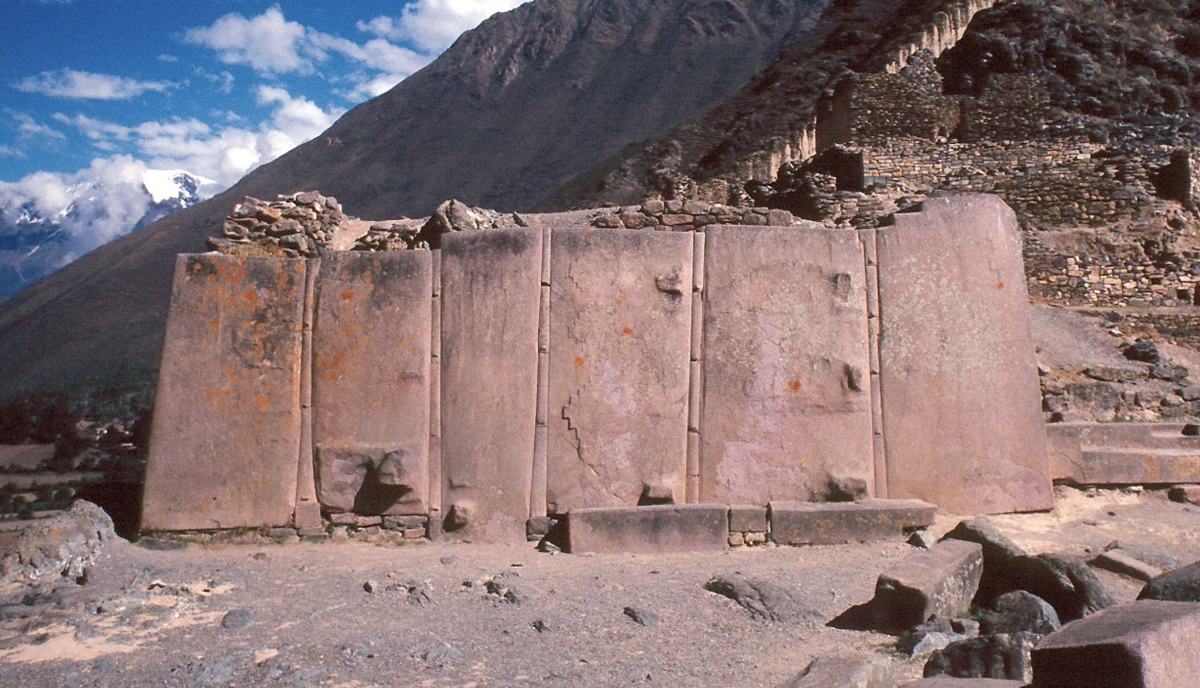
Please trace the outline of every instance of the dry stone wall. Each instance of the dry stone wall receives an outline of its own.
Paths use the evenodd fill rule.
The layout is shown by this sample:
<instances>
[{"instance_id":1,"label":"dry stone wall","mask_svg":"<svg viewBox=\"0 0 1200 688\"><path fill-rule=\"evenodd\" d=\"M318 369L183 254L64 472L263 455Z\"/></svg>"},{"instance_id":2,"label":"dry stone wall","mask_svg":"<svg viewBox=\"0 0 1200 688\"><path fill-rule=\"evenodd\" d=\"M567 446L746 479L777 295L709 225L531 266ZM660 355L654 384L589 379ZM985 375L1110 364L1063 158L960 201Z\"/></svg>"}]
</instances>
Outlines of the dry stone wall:
<instances>
[{"instance_id":1,"label":"dry stone wall","mask_svg":"<svg viewBox=\"0 0 1200 688\"><path fill-rule=\"evenodd\" d=\"M149 460L144 528L160 530L207 530L230 527L321 529L305 515L306 500L318 500L326 524L343 532L416 534L422 522L429 536L497 542L522 541L541 517L579 509L704 502L756 504L793 500L921 496L962 511L1030 510L1048 507L1049 469L1031 460L1041 427L1035 374L1012 375L1019 352L1033 352L1028 334L988 277L940 265L974 265L984 242L995 249L994 265L1020 271L1010 211L994 198L939 199L887 229L886 251L875 252L876 230L835 229L815 224L694 226L715 209L662 204L661 215L692 215L688 231L658 232L566 224L437 233L435 251L336 253L309 261L206 254L181 258ZM896 304L910 300L882 275L937 284L976 326L946 331L939 349L936 387L913 373L932 353ZM920 470L962 476L929 494L909 457L904 439L924 435L933 421L938 427L964 430L954 454ZM980 421L980 379L990 405L1007 409L1003 423ZM903 408L926 408L925 426ZM768 221L789 215L749 212ZM592 218L621 217L605 209ZM1008 314L994 322L978 314ZM512 218L536 226L540 218Z\"/></svg>"}]
</instances>

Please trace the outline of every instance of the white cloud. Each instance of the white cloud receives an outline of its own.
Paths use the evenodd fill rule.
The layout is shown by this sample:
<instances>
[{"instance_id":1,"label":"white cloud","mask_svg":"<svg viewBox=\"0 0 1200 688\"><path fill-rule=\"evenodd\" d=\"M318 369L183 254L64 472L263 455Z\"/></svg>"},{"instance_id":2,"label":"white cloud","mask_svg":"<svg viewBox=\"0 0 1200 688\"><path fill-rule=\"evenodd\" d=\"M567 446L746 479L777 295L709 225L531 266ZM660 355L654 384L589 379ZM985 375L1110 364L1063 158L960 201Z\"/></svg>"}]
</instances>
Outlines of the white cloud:
<instances>
[{"instance_id":1,"label":"white cloud","mask_svg":"<svg viewBox=\"0 0 1200 688\"><path fill-rule=\"evenodd\" d=\"M0 157L5 157L24 158L25 154L20 150L11 146L0 144Z\"/></svg>"},{"instance_id":2,"label":"white cloud","mask_svg":"<svg viewBox=\"0 0 1200 688\"><path fill-rule=\"evenodd\" d=\"M88 168L69 174L35 172L16 182L0 182L0 214L14 220L24 212L32 211L45 220L60 225L52 238L35 237L35 243L22 249L21 254L0 256L28 279L35 279L68 263L83 254L133 229L150 209L150 197L141 183L146 171L145 164L128 156L95 159ZM46 233L45 223L22 228L9 225L2 228L10 235Z\"/></svg>"},{"instance_id":3,"label":"white cloud","mask_svg":"<svg viewBox=\"0 0 1200 688\"><path fill-rule=\"evenodd\" d=\"M398 18L383 16L357 23L357 29L385 39L412 43L425 53L436 54L446 49L463 32L474 27L494 14L512 9L522 4L527 0L418 0L406 6Z\"/></svg>"},{"instance_id":4,"label":"white cloud","mask_svg":"<svg viewBox=\"0 0 1200 688\"><path fill-rule=\"evenodd\" d=\"M172 82L152 81L143 81L114 75L102 74L70 69L55 70L24 78L12 84L15 89L29 93L37 93L45 96L79 99L120 100L133 98L149 91L164 92L178 86Z\"/></svg>"},{"instance_id":5,"label":"white cloud","mask_svg":"<svg viewBox=\"0 0 1200 688\"><path fill-rule=\"evenodd\" d=\"M339 57L359 67L348 76L355 86L345 94L355 101L378 95L430 62L453 37L495 11L520 4L514 0L499 2L447 2L443 0L422 0L417 12L407 12L398 20L382 17L359 24L359 28L375 37L360 43L288 20L277 5L257 16L247 17L236 13L225 15L209 26L190 29L185 34L184 41L213 49L224 64L245 65L264 75L313 74L319 65ZM435 25L439 35L428 39L405 33L409 29L416 31ZM387 38L393 34L419 48L415 49L398 45ZM455 32L447 41L442 34L447 31Z\"/></svg>"},{"instance_id":6,"label":"white cloud","mask_svg":"<svg viewBox=\"0 0 1200 688\"><path fill-rule=\"evenodd\" d=\"M307 30L302 24L286 20L279 6L273 6L257 17L248 18L234 12L218 19L211 26L189 29L184 36L185 42L208 47L217 52L219 59L228 64L245 64L262 73L308 72L312 67L311 58L319 55L302 55Z\"/></svg>"},{"instance_id":7,"label":"white cloud","mask_svg":"<svg viewBox=\"0 0 1200 688\"><path fill-rule=\"evenodd\" d=\"M22 139L42 138L62 140L66 138L64 134L48 125L38 121L29 114L6 110L7 114L16 122L18 135Z\"/></svg>"},{"instance_id":8,"label":"white cloud","mask_svg":"<svg viewBox=\"0 0 1200 688\"><path fill-rule=\"evenodd\" d=\"M271 160L326 130L343 112L337 109L325 109L303 97L295 97L283 88L260 85L256 94L259 104L271 107L270 116L256 127L235 126L236 120L227 117L229 126L211 125L194 118L176 118L127 126L78 114L71 116L60 113L53 115L54 120L77 130L101 150L132 149L153 168L183 169L217 181L223 189L235 182L254 168Z\"/></svg>"}]
</instances>

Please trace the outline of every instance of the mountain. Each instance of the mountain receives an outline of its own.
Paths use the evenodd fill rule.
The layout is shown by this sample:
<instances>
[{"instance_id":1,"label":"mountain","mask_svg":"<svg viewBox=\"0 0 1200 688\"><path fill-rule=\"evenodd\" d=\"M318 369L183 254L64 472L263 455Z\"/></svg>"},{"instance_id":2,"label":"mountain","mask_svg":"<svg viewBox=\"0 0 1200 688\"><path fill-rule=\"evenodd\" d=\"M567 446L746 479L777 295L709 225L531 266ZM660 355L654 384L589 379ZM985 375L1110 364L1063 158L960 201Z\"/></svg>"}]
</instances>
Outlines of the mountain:
<instances>
[{"instance_id":1,"label":"mountain","mask_svg":"<svg viewBox=\"0 0 1200 688\"><path fill-rule=\"evenodd\" d=\"M150 224L172 213L199 203L215 182L182 170L145 170L139 178L128 183L114 185L101 181L84 182L65 189L65 198L52 205L21 197L0 198L0 299L7 298L56 270L80 255L117 236Z\"/></svg>"},{"instance_id":2,"label":"mountain","mask_svg":"<svg viewBox=\"0 0 1200 688\"><path fill-rule=\"evenodd\" d=\"M713 106L738 89L819 21L832 0L537 0L492 18L463 36L436 61L382 95L352 110L321 136L253 172L228 191L99 248L0 305L0 396L24 387L61 384L120 369L137 376L157 367L175 253L205 250L204 237L218 233L220 221L243 195L265 196L313 188L337 197L349 214L379 218L427 214L442 200L455 196L471 204L507 209L527 208L565 181L632 144L659 134Z\"/></svg>"}]
</instances>

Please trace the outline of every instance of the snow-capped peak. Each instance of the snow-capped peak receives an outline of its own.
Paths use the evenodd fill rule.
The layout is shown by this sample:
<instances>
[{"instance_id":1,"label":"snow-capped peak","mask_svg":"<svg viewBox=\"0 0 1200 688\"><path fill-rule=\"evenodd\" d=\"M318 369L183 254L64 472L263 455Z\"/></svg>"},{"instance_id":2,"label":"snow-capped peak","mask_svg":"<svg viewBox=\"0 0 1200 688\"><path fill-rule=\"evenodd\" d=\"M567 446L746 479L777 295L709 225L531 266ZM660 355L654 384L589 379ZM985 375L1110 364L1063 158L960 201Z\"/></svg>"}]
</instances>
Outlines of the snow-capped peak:
<instances>
[{"instance_id":1,"label":"snow-capped peak","mask_svg":"<svg viewBox=\"0 0 1200 688\"><path fill-rule=\"evenodd\" d=\"M214 181L182 170L159 170L149 169L144 173L142 181L153 202L157 204L174 199L191 199L204 196L200 192L200 187L218 184Z\"/></svg>"}]
</instances>

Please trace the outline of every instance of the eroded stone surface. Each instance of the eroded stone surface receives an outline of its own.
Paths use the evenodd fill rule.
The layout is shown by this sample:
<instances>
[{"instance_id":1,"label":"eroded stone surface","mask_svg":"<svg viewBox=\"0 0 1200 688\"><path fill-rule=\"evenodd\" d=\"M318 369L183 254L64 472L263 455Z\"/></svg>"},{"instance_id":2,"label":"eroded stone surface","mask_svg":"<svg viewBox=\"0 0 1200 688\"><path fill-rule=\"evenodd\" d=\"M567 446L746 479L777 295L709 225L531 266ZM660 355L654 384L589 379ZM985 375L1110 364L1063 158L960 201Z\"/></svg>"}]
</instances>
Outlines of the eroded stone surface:
<instances>
[{"instance_id":1,"label":"eroded stone surface","mask_svg":"<svg viewBox=\"0 0 1200 688\"><path fill-rule=\"evenodd\" d=\"M831 484L850 479L873 485L869 357L862 246L852 231L806 228L709 227L706 232L704 327L704 399L701 440L700 499L730 503L765 503L772 500L824 500Z\"/></svg>"},{"instance_id":2,"label":"eroded stone surface","mask_svg":"<svg viewBox=\"0 0 1200 688\"><path fill-rule=\"evenodd\" d=\"M552 235L547 491L548 511L558 514L575 508L685 502L692 282L692 239L689 233L636 232L620 230L559 230Z\"/></svg>"},{"instance_id":3,"label":"eroded stone surface","mask_svg":"<svg viewBox=\"0 0 1200 688\"><path fill-rule=\"evenodd\" d=\"M881 320L880 360L889 496L921 498L956 513L993 513L1050 509L1053 503L1033 345L1028 324L1026 287L1021 255L1021 241L1012 211L994 196L970 195L927 200L919 213L895 214L895 225L878 230L879 293Z\"/></svg>"},{"instance_id":4,"label":"eroded stone surface","mask_svg":"<svg viewBox=\"0 0 1200 688\"><path fill-rule=\"evenodd\" d=\"M443 468L443 508L446 513L446 537L495 542L525 542L525 522L529 516L534 447L542 241L541 230L496 230L448 233L442 236L441 441Z\"/></svg>"},{"instance_id":5,"label":"eroded stone surface","mask_svg":"<svg viewBox=\"0 0 1200 688\"><path fill-rule=\"evenodd\" d=\"M180 256L177 260L148 458L141 527L145 530L188 530L289 525L295 506L300 439L299 379L306 262L301 259L276 259L201 254Z\"/></svg>"},{"instance_id":6,"label":"eroded stone surface","mask_svg":"<svg viewBox=\"0 0 1200 688\"><path fill-rule=\"evenodd\" d=\"M423 513L427 510L429 482L428 471L432 268L430 251L332 252L322 262L318 279L313 349L313 440L318 453L317 495L325 510L380 514Z\"/></svg>"}]
</instances>

